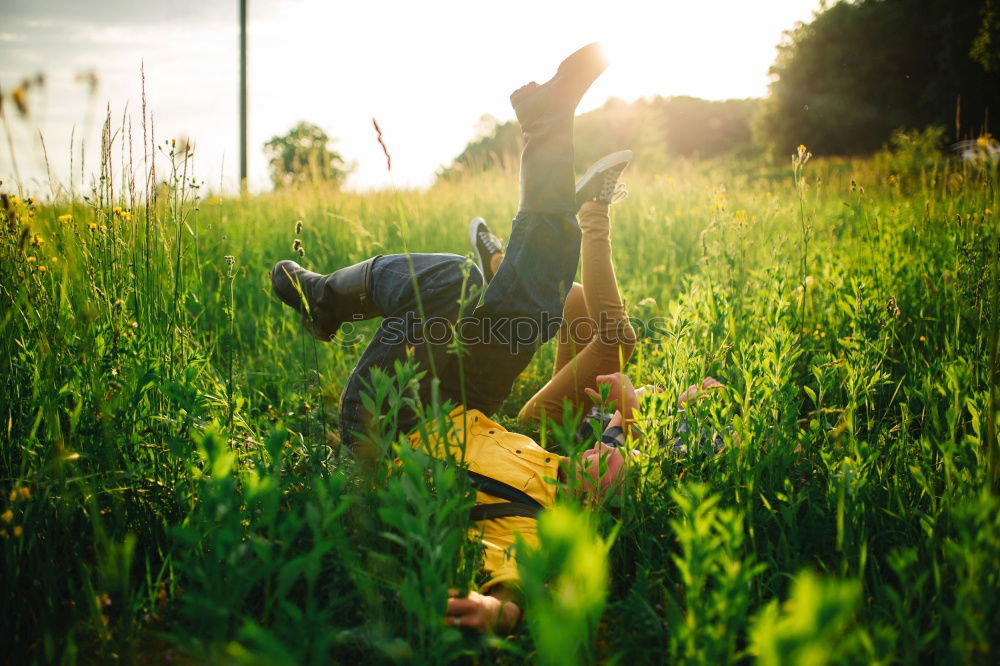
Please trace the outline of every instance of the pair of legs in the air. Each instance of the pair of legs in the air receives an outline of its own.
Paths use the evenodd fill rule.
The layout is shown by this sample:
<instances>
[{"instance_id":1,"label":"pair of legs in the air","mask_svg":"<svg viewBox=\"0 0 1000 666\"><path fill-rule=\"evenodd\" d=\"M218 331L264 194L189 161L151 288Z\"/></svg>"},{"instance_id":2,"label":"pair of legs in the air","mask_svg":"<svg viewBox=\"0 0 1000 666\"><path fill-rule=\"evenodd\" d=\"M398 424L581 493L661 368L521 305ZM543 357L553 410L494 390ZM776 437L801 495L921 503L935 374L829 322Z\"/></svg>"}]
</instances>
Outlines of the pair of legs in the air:
<instances>
[{"instance_id":1,"label":"pair of legs in the air","mask_svg":"<svg viewBox=\"0 0 1000 666\"><path fill-rule=\"evenodd\" d=\"M616 188L618 177L631 158L631 151L622 151L605 157L596 164L597 179L585 176L578 186L578 200L582 200L578 216L582 234L581 244L582 284L574 282L565 301L562 322L557 335L557 346L552 378L520 409L519 420L524 423L546 419L562 424L567 401L576 415L584 411L589 399L583 389L598 386L598 377L620 371L631 355L636 339L617 285L611 252L609 207L621 191ZM501 242L490 232L481 218L475 218L470 229L470 238L486 279L498 270L503 258Z\"/></svg>"},{"instance_id":2,"label":"pair of legs in the air","mask_svg":"<svg viewBox=\"0 0 1000 666\"><path fill-rule=\"evenodd\" d=\"M522 411L523 418L536 418L543 412L561 420L563 396L581 404L583 387L596 385L592 377L579 376L582 368L595 375L615 371L631 349L635 338L627 324L611 266L606 204L596 204L581 211L583 223L584 284L567 303L575 320L586 311L601 329L586 335L586 325L563 322L563 306L574 287L574 278L581 251L581 227L574 218L579 206L573 172L573 114L582 95L607 64L596 45L589 45L565 59L553 79L542 85L531 83L510 95L525 141L521 162L520 201L506 253L477 305L468 300L485 281L475 266L464 272L465 259L456 255L418 254L375 257L325 276L307 271L291 261L279 262L272 271L272 286L280 299L303 314L303 322L316 337L329 340L343 322L381 316L385 317L348 380L341 401L341 430L344 443L352 447L378 417L363 407L363 393L370 392L371 369L378 368L391 372L395 362L405 360L411 352L418 363L439 376L441 397L488 414L497 410L538 347L566 326L553 379ZM443 323L455 321L468 353L460 357L448 352L449 341L438 335ZM416 415L402 414L396 428L404 432L416 426ZM432 386L430 371L419 384L421 399L429 400ZM605 172L597 171L586 175L583 183L605 184Z\"/></svg>"}]
</instances>

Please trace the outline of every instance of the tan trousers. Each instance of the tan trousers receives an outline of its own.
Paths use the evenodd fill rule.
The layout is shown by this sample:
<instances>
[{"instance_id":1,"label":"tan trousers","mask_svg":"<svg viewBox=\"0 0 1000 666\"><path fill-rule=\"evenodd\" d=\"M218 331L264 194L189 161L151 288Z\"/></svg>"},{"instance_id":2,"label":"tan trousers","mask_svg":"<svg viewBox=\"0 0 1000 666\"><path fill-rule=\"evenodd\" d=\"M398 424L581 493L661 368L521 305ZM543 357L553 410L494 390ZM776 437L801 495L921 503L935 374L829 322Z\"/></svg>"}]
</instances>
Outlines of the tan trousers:
<instances>
[{"instance_id":1,"label":"tan trousers","mask_svg":"<svg viewBox=\"0 0 1000 666\"><path fill-rule=\"evenodd\" d=\"M636 341L636 335L629 321L617 286L611 254L610 223L607 205L591 201L584 204L578 216L582 234L581 244L582 284L574 283L565 302L552 379L521 408L518 419L523 423L545 419L563 424L564 403L568 401L574 414L587 411L593 403L583 390L588 387L596 388L598 376L620 371L632 354Z\"/></svg>"}]
</instances>

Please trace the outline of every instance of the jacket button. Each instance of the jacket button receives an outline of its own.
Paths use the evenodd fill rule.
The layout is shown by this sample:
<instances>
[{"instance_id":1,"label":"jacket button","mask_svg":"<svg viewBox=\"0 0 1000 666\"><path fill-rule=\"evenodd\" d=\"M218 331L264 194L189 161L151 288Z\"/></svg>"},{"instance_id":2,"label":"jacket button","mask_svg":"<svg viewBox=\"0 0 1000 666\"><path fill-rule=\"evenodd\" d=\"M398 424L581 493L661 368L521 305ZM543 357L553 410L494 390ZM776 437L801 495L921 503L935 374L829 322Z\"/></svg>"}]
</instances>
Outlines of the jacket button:
<instances>
[{"instance_id":1,"label":"jacket button","mask_svg":"<svg viewBox=\"0 0 1000 666\"><path fill-rule=\"evenodd\" d=\"M545 460L546 463L550 462L551 458L550 457L546 457Z\"/></svg>"},{"instance_id":2,"label":"jacket button","mask_svg":"<svg viewBox=\"0 0 1000 666\"><path fill-rule=\"evenodd\" d=\"M521 454L521 450L516 450L516 454L520 455Z\"/></svg>"},{"instance_id":3,"label":"jacket button","mask_svg":"<svg viewBox=\"0 0 1000 666\"><path fill-rule=\"evenodd\" d=\"M494 430L490 430L489 429L488 434L494 434L495 431Z\"/></svg>"}]
</instances>

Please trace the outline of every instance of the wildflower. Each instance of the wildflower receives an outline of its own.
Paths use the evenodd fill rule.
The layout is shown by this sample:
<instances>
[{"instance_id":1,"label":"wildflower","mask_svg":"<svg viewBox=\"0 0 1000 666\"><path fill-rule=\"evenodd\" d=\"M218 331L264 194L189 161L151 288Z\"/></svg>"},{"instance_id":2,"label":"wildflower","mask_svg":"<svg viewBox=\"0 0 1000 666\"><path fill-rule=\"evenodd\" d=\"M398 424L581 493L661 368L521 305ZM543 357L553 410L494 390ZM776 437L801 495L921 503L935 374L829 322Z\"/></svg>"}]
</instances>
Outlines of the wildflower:
<instances>
[{"instance_id":1,"label":"wildflower","mask_svg":"<svg viewBox=\"0 0 1000 666\"><path fill-rule=\"evenodd\" d=\"M96 231L97 229L97 224L92 222L88 224L88 230L92 232Z\"/></svg>"},{"instance_id":2,"label":"wildflower","mask_svg":"<svg viewBox=\"0 0 1000 666\"><path fill-rule=\"evenodd\" d=\"M13 511L9 508L2 514L0 514L0 518L6 523L10 523L13 519Z\"/></svg>"},{"instance_id":3,"label":"wildflower","mask_svg":"<svg viewBox=\"0 0 1000 666\"><path fill-rule=\"evenodd\" d=\"M31 245L35 247L40 247L45 244L46 241L44 239L41 235L36 234L32 236Z\"/></svg>"},{"instance_id":4,"label":"wildflower","mask_svg":"<svg viewBox=\"0 0 1000 666\"><path fill-rule=\"evenodd\" d=\"M12 502L16 501L17 497L17 493L16 489L12 490L11 491L9 497L9 501Z\"/></svg>"},{"instance_id":5,"label":"wildflower","mask_svg":"<svg viewBox=\"0 0 1000 666\"><path fill-rule=\"evenodd\" d=\"M26 262L29 263L35 263L36 261L36 257L31 255L30 255L26 257Z\"/></svg>"},{"instance_id":6,"label":"wildflower","mask_svg":"<svg viewBox=\"0 0 1000 666\"><path fill-rule=\"evenodd\" d=\"M44 265L39 265L38 267L38 271L41 273L45 273L47 271L47 267Z\"/></svg>"},{"instance_id":7,"label":"wildflower","mask_svg":"<svg viewBox=\"0 0 1000 666\"><path fill-rule=\"evenodd\" d=\"M65 214L58 216L58 220L63 223L68 223L73 221L73 215L71 214Z\"/></svg>"},{"instance_id":8,"label":"wildflower","mask_svg":"<svg viewBox=\"0 0 1000 666\"><path fill-rule=\"evenodd\" d=\"M21 537L23 534L23 527L19 525L13 528L13 533L15 537Z\"/></svg>"},{"instance_id":9,"label":"wildflower","mask_svg":"<svg viewBox=\"0 0 1000 666\"><path fill-rule=\"evenodd\" d=\"M296 221L295 226L295 233L296 235L300 234L303 226L303 222L301 219Z\"/></svg>"},{"instance_id":10,"label":"wildflower","mask_svg":"<svg viewBox=\"0 0 1000 666\"><path fill-rule=\"evenodd\" d=\"M10 199L11 204L16 205L16 204L20 203L21 200L16 196L11 196Z\"/></svg>"},{"instance_id":11,"label":"wildflower","mask_svg":"<svg viewBox=\"0 0 1000 666\"><path fill-rule=\"evenodd\" d=\"M30 490L27 486L18 488L19 495L20 493L21 498L25 500L30 499Z\"/></svg>"},{"instance_id":12,"label":"wildflower","mask_svg":"<svg viewBox=\"0 0 1000 666\"><path fill-rule=\"evenodd\" d=\"M135 329L139 326L138 325L137 321L133 321L130 326L134 329Z\"/></svg>"},{"instance_id":13,"label":"wildflower","mask_svg":"<svg viewBox=\"0 0 1000 666\"><path fill-rule=\"evenodd\" d=\"M110 373L112 377L118 376L119 372L118 372L117 368L112 368Z\"/></svg>"},{"instance_id":14,"label":"wildflower","mask_svg":"<svg viewBox=\"0 0 1000 666\"><path fill-rule=\"evenodd\" d=\"M800 144L797 149L800 154L804 153L808 150L804 144Z\"/></svg>"},{"instance_id":15,"label":"wildflower","mask_svg":"<svg viewBox=\"0 0 1000 666\"><path fill-rule=\"evenodd\" d=\"M225 255L224 259L228 267L232 267L235 263L235 257L231 255Z\"/></svg>"},{"instance_id":16,"label":"wildflower","mask_svg":"<svg viewBox=\"0 0 1000 666\"><path fill-rule=\"evenodd\" d=\"M921 342L925 342L926 340L925 336L922 335L917 339Z\"/></svg>"},{"instance_id":17,"label":"wildflower","mask_svg":"<svg viewBox=\"0 0 1000 666\"><path fill-rule=\"evenodd\" d=\"M58 262L58 257L56 256L51 256L50 258L50 262L54 264Z\"/></svg>"},{"instance_id":18,"label":"wildflower","mask_svg":"<svg viewBox=\"0 0 1000 666\"><path fill-rule=\"evenodd\" d=\"M982 148L986 148L988 144L988 139L986 135L983 135L977 138L977 143L978 147Z\"/></svg>"}]
</instances>

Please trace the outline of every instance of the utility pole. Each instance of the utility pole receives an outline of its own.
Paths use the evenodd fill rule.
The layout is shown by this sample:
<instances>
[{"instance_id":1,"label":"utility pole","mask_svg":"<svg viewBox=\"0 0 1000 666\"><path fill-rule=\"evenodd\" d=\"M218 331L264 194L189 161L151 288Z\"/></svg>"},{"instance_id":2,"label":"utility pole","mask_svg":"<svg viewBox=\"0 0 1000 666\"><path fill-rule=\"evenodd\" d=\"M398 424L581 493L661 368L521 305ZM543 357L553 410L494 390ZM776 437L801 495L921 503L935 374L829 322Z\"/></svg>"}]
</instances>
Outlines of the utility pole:
<instances>
[{"instance_id":1,"label":"utility pole","mask_svg":"<svg viewBox=\"0 0 1000 666\"><path fill-rule=\"evenodd\" d=\"M241 194L245 194L247 189L247 66L246 45L247 41L246 32L247 0L240 0L240 190Z\"/></svg>"}]
</instances>

